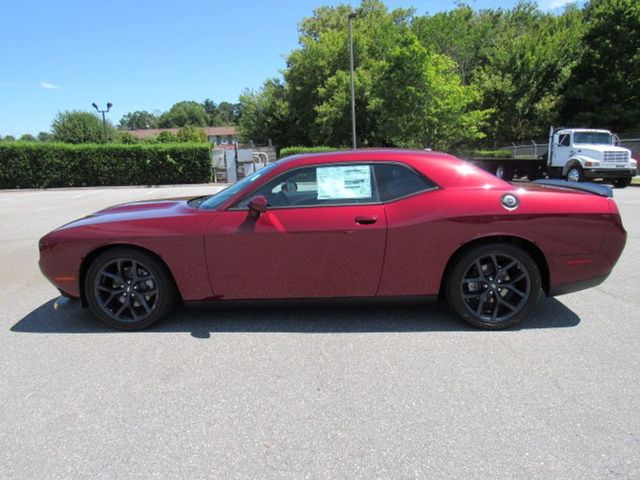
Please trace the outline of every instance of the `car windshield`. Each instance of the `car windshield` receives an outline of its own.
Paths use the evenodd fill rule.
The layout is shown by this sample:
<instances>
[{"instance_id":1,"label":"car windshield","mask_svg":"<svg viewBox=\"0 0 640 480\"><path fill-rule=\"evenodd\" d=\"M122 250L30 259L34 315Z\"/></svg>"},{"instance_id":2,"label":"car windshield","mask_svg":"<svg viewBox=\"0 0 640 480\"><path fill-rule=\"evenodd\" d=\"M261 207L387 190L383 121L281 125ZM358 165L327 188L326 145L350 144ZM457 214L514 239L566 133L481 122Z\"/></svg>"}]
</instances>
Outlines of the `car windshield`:
<instances>
[{"instance_id":1,"label":"car windshield","mask_svg":"<svg viewBox=\"0 0 640 480\"><path fill-rule=\"evenodd\" d=\"M608 145L612 145L611 134L604 132L575 132L574 137L574 144L585 144Z\"/></svg>"},{"instance_id":2,"label":"car windshield","mask_svg":"<svg viewBox=\"0 0 640 480\"><path fill-rule=\"evenodd\" d=\"M259 170L212 196L196 199L197 203L192 205L192 206L203 209L215 209L239 192L272 170L276 167L276 163L272 163L267 166Z\"/></svg>"}]
</instances>

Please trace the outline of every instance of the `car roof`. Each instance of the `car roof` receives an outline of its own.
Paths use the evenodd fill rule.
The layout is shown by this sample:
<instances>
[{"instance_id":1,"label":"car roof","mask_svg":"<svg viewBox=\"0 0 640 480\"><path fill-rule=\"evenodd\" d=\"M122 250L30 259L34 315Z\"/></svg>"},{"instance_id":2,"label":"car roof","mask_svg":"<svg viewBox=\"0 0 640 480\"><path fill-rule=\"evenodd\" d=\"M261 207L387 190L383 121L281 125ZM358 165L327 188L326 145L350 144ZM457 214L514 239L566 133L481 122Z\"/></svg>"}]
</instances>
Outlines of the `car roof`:
<instances>
[{"instance_id":1,"label":"car roof","mask_svg":"<svg viewBox=\"0 0 640 480\"><path fill-rule=\"evenodd\" d=\"M485 187L489 185L494 187L510 185L487 172L467 162L447 153L433 151L390 148L366 148L354 150L340 150L328 152L301 154L291 156L278 160L279 171L321 163L382 162L399 162L409 166L420 172L442 187Z\"/></svg>"}]
</instances>

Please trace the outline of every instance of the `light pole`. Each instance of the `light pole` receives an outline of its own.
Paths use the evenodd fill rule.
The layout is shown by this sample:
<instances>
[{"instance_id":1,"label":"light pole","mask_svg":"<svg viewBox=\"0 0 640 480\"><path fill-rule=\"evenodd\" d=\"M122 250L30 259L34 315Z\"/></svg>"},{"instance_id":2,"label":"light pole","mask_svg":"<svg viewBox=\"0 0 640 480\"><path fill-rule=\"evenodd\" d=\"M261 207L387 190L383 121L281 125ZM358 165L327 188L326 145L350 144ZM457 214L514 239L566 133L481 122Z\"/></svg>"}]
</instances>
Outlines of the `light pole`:
<instances>
[{"instance_id":1,"label":"light pole","mask_svg":"<svg viewBox=\"0 0 640 480\"><path fill-rule=\"evenodd\" d=\"M355 13L350 13L348 17L349 44L350 52L350 69L351 105L352 127L352 137L353 149L357 149L356 134L356 123L355 100L354 73L354 62L353 45L352 22L358 15Z\"/></svg>"},{"instance_id":2,"label":"light pole","mask_svg":"<svg viewBox=\"0 0 640 480\"><path fill-rule=\"evenodd\" d=\"M114 105L110 102L107 103L107 109L105 110L100 110L95 102L91 104L96 110L97 112L102 114L103 130L103 142L106 143L106 120L105 115L110 109L110 108Z\"/></svg>"}]
</instances>

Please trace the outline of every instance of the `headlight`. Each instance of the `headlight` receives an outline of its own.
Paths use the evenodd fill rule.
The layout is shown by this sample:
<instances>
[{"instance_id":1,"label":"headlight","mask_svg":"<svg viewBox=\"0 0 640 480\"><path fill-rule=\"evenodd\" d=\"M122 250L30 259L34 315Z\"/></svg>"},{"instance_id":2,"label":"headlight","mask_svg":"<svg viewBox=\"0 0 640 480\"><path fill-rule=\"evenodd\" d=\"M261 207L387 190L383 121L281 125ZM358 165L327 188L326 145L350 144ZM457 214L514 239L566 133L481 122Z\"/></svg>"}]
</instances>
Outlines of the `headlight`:
<instances>
[{"instance_id":1,"label":"headlight","mask_svg":"<svg viewBox=\"0 0 640 480\"><path fill-rule=\"evenodd\" d=\"M596 160L586 160L585 162L585 166L590 167L594 167L600 166L600 162Z\"/></svg>"},{"instance_id":2,"label":"headlight","mask_svg":"<svg viewBox=\"0 0 640 480\"><path fill-rule=\"evenodd\" d=\"M635 159L631 158L630 161L630 167L633 168L637 168L637 161Z\"/></svg>"}]
</instances>

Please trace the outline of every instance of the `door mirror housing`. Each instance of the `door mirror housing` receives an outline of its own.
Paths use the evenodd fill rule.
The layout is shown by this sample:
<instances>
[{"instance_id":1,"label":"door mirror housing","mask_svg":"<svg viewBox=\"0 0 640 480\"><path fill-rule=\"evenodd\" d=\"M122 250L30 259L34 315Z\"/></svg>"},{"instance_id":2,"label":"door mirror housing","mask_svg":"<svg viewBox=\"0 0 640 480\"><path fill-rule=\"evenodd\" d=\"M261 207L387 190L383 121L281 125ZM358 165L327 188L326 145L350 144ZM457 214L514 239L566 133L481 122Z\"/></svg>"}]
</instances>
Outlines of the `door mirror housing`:
<instances>
[{"instance_id":1,"label":"door mirror housing","mask_svg":"<svg viewBox=\"0 0 640 480\"><path fill-rule=\"evenodd\" d=\"M257 217L262 213L266 212L268 204L266 197L263 195L256 195L250 199L248 206L250 213Z\"/></svg>"}]
</instances>

